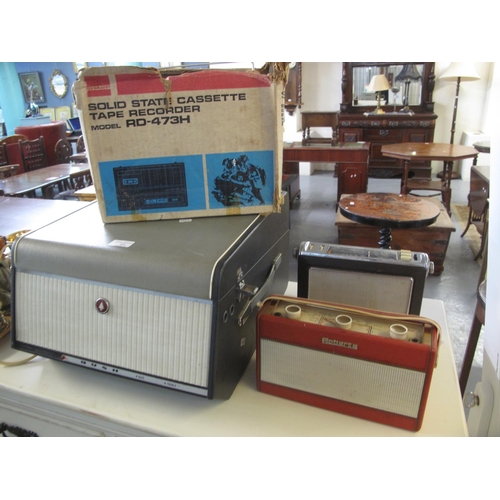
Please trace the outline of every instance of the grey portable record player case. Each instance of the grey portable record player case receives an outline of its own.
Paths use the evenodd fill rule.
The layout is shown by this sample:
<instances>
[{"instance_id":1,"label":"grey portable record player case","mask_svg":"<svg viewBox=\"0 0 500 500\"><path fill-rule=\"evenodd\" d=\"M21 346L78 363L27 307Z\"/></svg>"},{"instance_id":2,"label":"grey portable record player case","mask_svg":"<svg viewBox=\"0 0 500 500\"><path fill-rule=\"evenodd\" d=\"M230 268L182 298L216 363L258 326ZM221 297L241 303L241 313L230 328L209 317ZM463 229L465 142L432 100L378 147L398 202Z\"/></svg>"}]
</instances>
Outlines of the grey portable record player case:
<instances>
[{"instance_id":1,"label":"grey portable record player case","mask_svg":"<svg viewBox=\"0 0 500 500\"><path fill-rule=\"evenodd\" d=\"M14 246L12 264L12 346L17 349L60 361L209 398L229 399L255 350L255 320L257 303L270 294L283 293L288 283L289 227L288 203L285 199L281 213L202 218L183 221L175 220L103 224L96 202L20 238Z\"/></svg>"}]
</instances>

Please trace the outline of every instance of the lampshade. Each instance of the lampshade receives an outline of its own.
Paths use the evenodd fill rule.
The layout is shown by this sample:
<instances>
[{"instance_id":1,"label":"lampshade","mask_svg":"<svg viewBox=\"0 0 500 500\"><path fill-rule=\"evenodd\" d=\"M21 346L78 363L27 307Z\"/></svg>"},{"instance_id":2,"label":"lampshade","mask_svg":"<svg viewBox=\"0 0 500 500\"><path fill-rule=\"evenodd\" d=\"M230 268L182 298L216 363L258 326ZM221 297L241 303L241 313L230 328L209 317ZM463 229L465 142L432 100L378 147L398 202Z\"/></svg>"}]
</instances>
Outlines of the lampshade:
<instances>
[{"instance_id":1,"label":"lampshade","mask_svg":"<svg viewBox=\"0 0 500 500\"><path fill-rule=\"evenodd\" d=\"M455 81L459 76L462 82L469 81L479 80L480 78L476 71L475 72L474 64L469 62L452 62L448 68L440 77L440 79L447 80L451 80Z\"/></svg>"},{"instance_id":2,"label":"lampshade","mask_svg":"<svg viewBox=\"0 0 500 500\"><path fill-rule=\"evenodd\" d=\"M385 75L381 74L373 76L367 88L368 93L369 92L377 92L382 91L389 90L391 87Z\"/></svg>"},{"instance_id":3,"label":"lampshade","mask_svg":"<svg viewBox=\"0 0 500 500\"><path fill-rule=\"evenodd\" d=\"M415 64L408 64L403 66L403 68L400 73L395 77L396 81L401 81L412 80L417 81L422 78Z\"/></svg>"}]
</instances>

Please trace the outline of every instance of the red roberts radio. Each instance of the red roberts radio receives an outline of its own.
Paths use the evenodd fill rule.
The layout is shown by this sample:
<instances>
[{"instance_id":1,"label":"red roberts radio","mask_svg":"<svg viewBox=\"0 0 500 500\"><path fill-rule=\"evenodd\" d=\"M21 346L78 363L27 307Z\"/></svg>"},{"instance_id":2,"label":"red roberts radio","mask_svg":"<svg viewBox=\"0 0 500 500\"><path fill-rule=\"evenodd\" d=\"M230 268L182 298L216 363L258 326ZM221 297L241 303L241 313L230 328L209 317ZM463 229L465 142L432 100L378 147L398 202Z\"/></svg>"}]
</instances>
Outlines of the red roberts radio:
<instances>
[{"instance_id":1,"label":"red roberts radio","mask_svg":"<svg viewBox=\"0 0 500 500\"><path fill-rule=\"evenodd\" d=\"M391 313L306 299L272 295L264 301L257 318L257 389L263 392L314 406L417 432L422 425L428 393L437 356L440 328L434 321L419 316Z\"/></svg>"}]
</instances>

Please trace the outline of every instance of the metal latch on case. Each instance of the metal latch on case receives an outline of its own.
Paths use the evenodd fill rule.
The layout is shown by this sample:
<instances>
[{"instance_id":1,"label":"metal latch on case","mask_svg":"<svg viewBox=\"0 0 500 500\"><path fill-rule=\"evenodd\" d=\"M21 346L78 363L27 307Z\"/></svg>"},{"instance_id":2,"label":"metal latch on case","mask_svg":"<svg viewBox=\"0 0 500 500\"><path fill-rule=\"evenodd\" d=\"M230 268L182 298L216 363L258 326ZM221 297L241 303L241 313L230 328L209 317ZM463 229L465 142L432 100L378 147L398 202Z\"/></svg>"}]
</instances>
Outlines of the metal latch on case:
<instances>
[{"instance_id":1,"label":"metal latch on case","mask_svg":"<svg viewBox=\"0 0 500 500\"><path fill-rule=\"evenodd\" d=\"M240 285L239 293L245 296L249 296L238 317L238 325L240 326L244 325L251 313L258 303L262 301L262 299L268 295L268 290L274 279L277 270L281 263L282 255L280 252L274 259L269 273L263 285L259 288L251 285L247 285L242 281Z\"/></svg>"}]
</instances>

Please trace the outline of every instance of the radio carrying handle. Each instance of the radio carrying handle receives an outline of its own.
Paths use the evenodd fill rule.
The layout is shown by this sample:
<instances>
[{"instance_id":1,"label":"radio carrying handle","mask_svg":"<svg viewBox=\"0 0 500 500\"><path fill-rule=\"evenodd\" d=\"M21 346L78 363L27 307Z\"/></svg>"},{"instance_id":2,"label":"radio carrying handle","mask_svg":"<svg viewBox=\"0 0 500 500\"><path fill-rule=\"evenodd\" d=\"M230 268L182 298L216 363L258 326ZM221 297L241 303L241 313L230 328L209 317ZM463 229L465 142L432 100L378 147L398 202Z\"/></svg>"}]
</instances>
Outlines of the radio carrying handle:
<instances>
[{"instance_id":1,"label":"radio carrying handle","mask_svg":"<svg viewBox=\"0 0 500 500\"><path fill-rule=\"evenodd\" d=\"M277 270L281 263L282 255L280 252L274 259L269 273L263 285L259 288L251 285L247 285L241 280L239 293L246 295L250 295L243 307L238 317L238 325L243 327L256 305L258 305L268 294L268 290L274 279Z\"/></svg>"}]
</instances>

